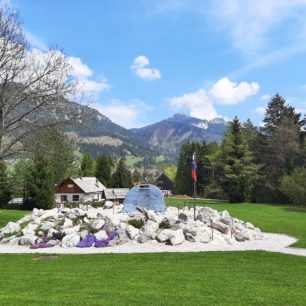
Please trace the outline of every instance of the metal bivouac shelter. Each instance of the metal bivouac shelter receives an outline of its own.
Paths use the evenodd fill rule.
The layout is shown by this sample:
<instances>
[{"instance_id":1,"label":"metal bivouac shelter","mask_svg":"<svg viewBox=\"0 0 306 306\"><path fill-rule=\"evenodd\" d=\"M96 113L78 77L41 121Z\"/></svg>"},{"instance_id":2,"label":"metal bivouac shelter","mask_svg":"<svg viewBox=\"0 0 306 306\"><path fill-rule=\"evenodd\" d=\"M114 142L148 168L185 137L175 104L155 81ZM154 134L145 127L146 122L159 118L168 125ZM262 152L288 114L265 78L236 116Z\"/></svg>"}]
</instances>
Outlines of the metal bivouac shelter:
<instances>
[{"instance_id":1,"label":"metal bivouac shelter","mask_svg":"<svg viewBox=\"0 0 306 306\"><path fill-rule=\"evenodd\" d=\"M124 201L124 207L123 212L128 213L132 212L137 211L137 207L155 211L156 212L163 212L167 209L164 200L164 196L159 188L151 184L141 184L134 187L128 192Z\"/></svg>"}]
</instances>

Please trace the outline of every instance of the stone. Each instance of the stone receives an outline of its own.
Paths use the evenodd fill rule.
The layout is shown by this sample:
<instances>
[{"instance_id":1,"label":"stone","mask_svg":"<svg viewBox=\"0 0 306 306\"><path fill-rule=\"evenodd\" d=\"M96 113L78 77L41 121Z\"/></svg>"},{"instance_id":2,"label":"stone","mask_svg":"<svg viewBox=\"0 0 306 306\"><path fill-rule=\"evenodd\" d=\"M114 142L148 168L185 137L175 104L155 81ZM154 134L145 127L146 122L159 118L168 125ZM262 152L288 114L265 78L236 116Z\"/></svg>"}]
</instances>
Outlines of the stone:
<instances>
[{"instance_id":1,"label":"stone","mask_svg":"<svg viewBox=\"0 0 306 306\"><path fill-rule=\"evenodd\" d=\"M125 230L123 229L119 229L117 230L118 238L117 244L121 244L127 242L129 240Z\"/></svg>"},{"instance_id":2,"label":"stone","mask_svg":"<svg viewBox=\"0 0 306 306\"><path fill-rule=\"evenodd\" d=\"M43 215L44 213L44 211L45 210L41 209L34 208L32 213L34 216L38 216L39 217Z\"/></svg>"},{"instance_id":3,"label":"stone","mask_svg":"<svg viewBox=\"0 0 306 306\"><path fill-rule=\"evenodd\" d=\"M188 217L185 213L181 212L178 217L178 219L180 219L182 221L186 222L188 219Z\"/></svg>"},{"instance_id":4,"label":"stone","mask_svg":"<svg viewBox=\"0 0 306 306\"><path fill-rule=\"evenodd\" d=\"M185 238L186 240L191 242L195 242L195 239L193 235L187 232L186 234L185 232Z\"/></svg>"},{"instance_id":5,"label":"stone","mask_svg":"<svg viewBox=\"0 0 306 306\"><path fill-rule=\"evenodd\" d=\"M37 237L34 235L27 234L25 235L21 237L20 236L19 244L22 245L30 246L35 243L38 237Z\"/></svg>"},{"instance_id":6,"label":"stone","mask_svg":"<svg viewBox=\"0 0 306 306\"><path fill-rule=\"evenodd\" d=\"M103 229L107 232L105 233L110 234L115 231L115 227L114 226L110 221L106 221L106 222L103 227Z\"/></svg>"},{"instance_id":7,"label":"stone","mask_svg":"<svg viewBox=\"0 0 306 306\"><path fill-rule=\"evenodd\" d=\"M95 220L95 221L91 223L91 226L92 228L97 230L100 229L104 226L105 222L103 219L98 219L100 220Z\"/></svg>"},{"instance_id":8,"label":"stone","mask_svg":"<svg viewBox=\"0 0 306 306\"><path fill-rule=\"evenodd\" d=\"M170 235L170 244L173 245L177 245L183 243L185 241L185 237L182 229L178 229L180 230L172 231L172 233Z\"/></svg>"},{"instance_id":9,"label":"stone","mask_svg":"<svg viewBox=\"0 0 306 306\"><path fill-rule=\"evenodd\" d=\"M96 210L98 209L93 208L91 210L90 208L87 212L86 210L86 214L89 219L93 219L97 218L98 211Z\"/></svg>"},{"instance_id":10,"label":"stone","mask_svg":"<svg viewBox=\"0 0 306 306\"><path fill-rule=\"evenodd\" d=\"M143 233L137 238L137 242L141 243L145 243L151 239L150 235L147 234L149 233Z\"/></svg>"},{"instance_id":11,"label":"stone","mask_svg":"<svg viewBox=\"0 0 306 306\"><path fill-rule=\"evenodd\" d=\"M235 237L237 241L242 242L248 240L250 240L250 235L248 231L246 230L245 230L238 232L234 233L234 237Z\"/></svg>"},{"instance_id":12,"label":"stone","mask_svg":"<svg viewBox=\"0 0 306 306\"><path fill-rule=\"evenodd\" d=\"M73 227L70 227L63 229L63 233L66 235L68 235L74 233L78 233L80 230L80 225L77 225Z\"/></svg>"},{"instance_id":13,"label":"stone","mask_svg":"<svg viewBox=\"0 0 306 306\"><path fill-rule=\"evenodd\" d=\"M16 235L12 235L12 236L4 238L1 240L1 244L5 244L8 243L12 240L16 238Z\"/></svg>"},{"instance_id":14,"label":"stone","mask_svg":"<svg viewBox=\"0 0 306 306\"><path fill-rule=\"evenodd\" d=\"M2 229L1 234L12 234L20 231L20 225L18 223L12 222L8 222L8 224Z\"/></svg>"},{"instance_id":15,"label":"stone","mask_svg":"<svg viewBox=\"0 0 306 306\"><path fill-rule=\"evenodd\" d=\"M219 213L215 210L212 209L208 207L204 207L199 210L197 215L197 219L203 222L204 223L208 223L213 218L218 218L220 217Z\"/></svg>"},{"instance_id":16,"label":"stone","mask_svg":"<svg viewBox=\"0 0 306 306\"><path fill-rule=\"evenodd\" d=\"M108 239L108 236L105 230L100 230L100 231L94 234L95 238L99 241L101 240L105 240Z\"/></svg>"},{"instance_id":17,"label":"stone","mask_svg":"<svg viewBox=\"0 0 306 306\"><path fill-rule=\"evenodd\" d=\"M44 211L44 212L41 216L40 215L41 219L45 219L51 217L55 217L55 219L58 213L58 208L54 208L54 209Z\"/></svg>"},{"instance_id":18,"label":"stone","mask_svg":"<svg viewBox=\"0 0 306 306\"><path fill-rule=\"evenodd\" d=\"M53 246L56 246L61 244L61 241L56 239L51 239L53 240L49 240L48 243L49 244Z\"/></svg>"},{"instance_id":19,"label":"stone","mask_svg":"<svg viewBox=\"0 0 306 306\"><path fill-rule=\"evenodd\" d=\"M176 221L175 217L171 216L167 216L169 217L165 217L161 222L160 221L159 228L164 229L168 229L176 223Z\"/></svg>"},{"instance_id":20,"label":"stone","mask_svg":"<svg viewBox=\"0 0 306 306\"><path fill-rule=\"evenodd\" d=\"M199 232L197 236L194 237L195 241L198 242L205 243L209 243L211 240L211 236L208 232L202 231L203 232Z\"/></svg>"},{"instance_id":21,"label":"stone","mask_svg":"<svg viewBox=\"0 0 306 306\"><path fill-rule=\"evenodd\" d=\"M226 210L222 211L220 214L221 218L230 218L230 215L228 211Z\"/></svg>"},{"instance_id":22,"label":"stone","mask_svg":"<svg viewBox=\"0 0 306 306\"><path fill-rule=\"evenodd\" d=\"M11 239L8 244L11 245L15 246L18 245L19 245L20 238L18 237L14 237L16 238Z\"/></svg>"},{"instance_id":23,"label":"stone","mask_svg":"<svg viewBox=\"0 0 306 306\"><path fill-rule=\"evenodd\" d=\"M148 220L146 224L145 224L143 228L146 233L148 233L149 236L153 239L154 239L159 228L159 224L157 222L150 220Z\"/></svg>"},{"instance_id":24,"label":"stone","mask_svg":"<svg viewBox=\"0 0 306 306\"><path fill-rule=\"evenodd\" d=\"M255 227L252 223L248 222L246 222L246 227L249 229L254 230L255 228Z\"/></svg>"},{"instance_id":25,"label":"stone","mask_svg":"<svg viewBox=\"0 0 306 306\"><path fill-rule=\"evenodd\" d=\"M189 233L194 236L196 236L198 231L197 227L192 224L186 224L183 230L184 232L184 234Z\"/></svg>"},{"instance_id":26,"label":"stone","mask_svg":"<svg viewBox=\"0 0 306 306\"><path fill-rule=\"evenodd\" d=\"M73 247L77 246L77 245L80 241L80 236L77 234L73 233L68 235L64 237L63 237L61 245L63 247Z\"/></svg>"},{"instance_id":27,"label":"stone","mask_svg":"<svg viewBox=\"0 0 306 306\"><path fill-rule=\"evenodd\" d=\"M126 228L126 232L128 237L132 240L134 240L139 234L139 229L138 229L131 225L128 225Z\"/></svg>"},{"instance_id":28,"label":"stone","mask_svg":"<svg viewBox=\"0 0 306 306\"><path fill-rule=\"evenodd\" d=\"M231 228L227 225L217 220L213 219L210 225L211 225L212 228L217 230L222 233L227 235L230 234L231 230Z\"/></svg>"},{"instance_id":29,"label":"stone","mask_svg":"<svg viewBox=\"0 0 306 306\"><path fill-rule=\"evenodd\" d=\"M80 234L81 238L81 240L84 240L85 239L89 232L88 230L82 230Z\"/></svg>"},{"instance_id":30,"label":"stone","mask_svg":"<svg viewBox=\"0 0 306 306\"><path fill-rule=\"evenodd\" d=\"M157 234L156 239L159 242L166 242L170 239L170 235L175 231L168 229L164 229L159 233Z\"/></svg>"},{"instance_id":31,"label":"stone","mask_svg":"<svg viewBox=\"0 0 306 306\"><path fill-rule=\"evenodd\" d=\"M71 212L66 216L70 219L73 220L77 218L77 214L73 212Z\"/></svg>"},{"instance_id":32,"label":"stone","mask_svg":"<svg viewBox=\"0 0 306 306\"><path fill-rule=\"evenodd\" d=\"M49 238L52 238L54 236L52 235L59 232L54 229L54 228L50 228L47 234L48 239Z\"/></svg>"},{"instance_id":33,"label":"stone","mask_svg":"<svg viewBox=\"0 0 306 306\"><path fill-rule=\"evenodd\" d=\"M106 209L108 209L113 208L114 204L112 201L107 200L104 204L103 208Z\"/></svg>"},{"instance_id":34,"label":"stone","mask_svg":"<svg viewBox=\"0 0 306 306\"><path fill-rule=\"evenodd\" d=\"M54 222L50 222L48 221L46 222L42 225L41 230L46 231L47 231L52 228L53 228L55 224Z\"/></svg>"},{"instance_id":35,"label":"stone","mask_svg":"<svg viewBox=\"0 0 306 306\"><path fill-rule=\"evenodd\" d=\"M64 223L62 226L62 228L66 228L74 226L73 225L73 221L71 219L65 218Z\"/></svg>"}]
</instances>

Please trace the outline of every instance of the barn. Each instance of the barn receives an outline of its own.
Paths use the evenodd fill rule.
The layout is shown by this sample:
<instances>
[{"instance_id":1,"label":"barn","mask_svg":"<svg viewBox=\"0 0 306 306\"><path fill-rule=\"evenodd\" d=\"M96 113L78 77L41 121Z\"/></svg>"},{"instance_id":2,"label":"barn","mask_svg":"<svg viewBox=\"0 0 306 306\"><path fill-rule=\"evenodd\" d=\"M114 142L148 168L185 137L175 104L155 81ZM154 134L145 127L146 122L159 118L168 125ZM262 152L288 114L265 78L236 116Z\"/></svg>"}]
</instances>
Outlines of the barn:
<instances>
[{"instance_id":1,"label":"barn","mask_svg":"<svg viewBox=\"0 0 306 306\"><path fill-rule=\"evenodd\" d=\"M161 190L165 197L166 196L172 196L173 184L172 180L165 174L163 173L155 180L154 185L155 185Z\"/></svg>"},{"instance_id":2,"label":"barn","mask_svg":"<svg viewBox=\"0 0 306 306\"><path fill-rule=\"evenodd\" d=\"M57 203L74 202L80 202L93 201L93 200L97 201L102 200L102 193L106 188L99 180L94 177L81 177L79 178L69 178L62 182L56 186L55 195L56 201Z\"/></svg>"},{"instance_id":3,"label":"barn","mask_svg":"<svg viewBox=\"0 0 306 306\"><path fill-rule=\"evenodd\" d=\"M129 191L129 188L110 188L103 190L103 194L102 192L103 197L105 200L109 200L117 202L122 203L126 196Z\"/></svg>"}]
</instances>

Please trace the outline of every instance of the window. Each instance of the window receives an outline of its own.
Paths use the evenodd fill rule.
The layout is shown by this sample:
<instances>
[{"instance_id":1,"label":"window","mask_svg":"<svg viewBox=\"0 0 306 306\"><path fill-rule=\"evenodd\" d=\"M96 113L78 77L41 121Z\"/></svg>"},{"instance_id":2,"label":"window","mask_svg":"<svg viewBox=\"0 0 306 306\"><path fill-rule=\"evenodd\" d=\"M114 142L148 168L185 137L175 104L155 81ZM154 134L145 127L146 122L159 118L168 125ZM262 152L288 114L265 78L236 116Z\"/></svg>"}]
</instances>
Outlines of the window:
<instances>
[{"instance_id":1,"label":"window","mask_svg":"<svg viewBox=\"0 0 306 306\"><path fill-rule=\"evenodd\" d=\"M68 184L68 188L73 188L75 186L72 184Z\"/></svg>"},{"instance_id":2,"label":"window","mask_svg":"<svg viewBox=\"0 0 306 306\"><path fill-rule=\"evenodd\" d=\"M67 195L61 195L61 200L62 204L63 202L67 202Z\"/></svg>"},{"instance_id":3,"label":"window","mask_svg":"<svg viewBox=\"0 0 306 306\"><path fill-rule=\"evenodd\" d=\"M79 201L79 195L73 195L73 202L75 202Z\"/></svg>"}]
</instances>

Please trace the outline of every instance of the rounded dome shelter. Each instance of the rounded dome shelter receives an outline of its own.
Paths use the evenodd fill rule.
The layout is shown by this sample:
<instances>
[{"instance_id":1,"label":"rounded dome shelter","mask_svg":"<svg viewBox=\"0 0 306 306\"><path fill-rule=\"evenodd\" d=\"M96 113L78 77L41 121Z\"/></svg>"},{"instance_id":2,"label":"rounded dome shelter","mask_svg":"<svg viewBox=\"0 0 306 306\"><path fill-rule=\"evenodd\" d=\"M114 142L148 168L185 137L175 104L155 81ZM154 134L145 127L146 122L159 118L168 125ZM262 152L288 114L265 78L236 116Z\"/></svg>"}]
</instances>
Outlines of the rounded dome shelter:
<instances>
[{"instance_id":1,"label":"rounded dome shelter","mask_svg":"<svg viewBox=\"0 0 306 306\"><path fill-rule=\"evenodd\" d=\"M142 184L132 188L128 193L124 201L124 207L123 212L127 213L136 211L138 207L159 212L165 212L166 208L163 195L160 189L155 186L151 184Z\"/></svg>"}]
</instances>

